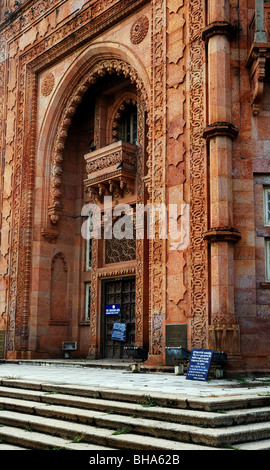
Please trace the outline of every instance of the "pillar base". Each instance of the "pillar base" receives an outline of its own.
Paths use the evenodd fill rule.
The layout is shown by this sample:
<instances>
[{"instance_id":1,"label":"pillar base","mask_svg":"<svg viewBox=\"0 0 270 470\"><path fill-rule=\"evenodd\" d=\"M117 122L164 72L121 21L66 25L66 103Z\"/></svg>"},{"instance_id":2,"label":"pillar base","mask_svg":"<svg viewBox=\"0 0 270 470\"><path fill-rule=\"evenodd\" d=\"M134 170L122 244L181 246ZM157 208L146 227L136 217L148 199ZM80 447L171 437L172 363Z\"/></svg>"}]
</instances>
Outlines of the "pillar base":
<instances>
[{"instance_id":1,"label":"pillar base","mask_svg":"<svg viewBox=\"0 0 270 470\"><path fill-rule=\"evenodd\" d=\"M163 355L149 355L147 361L146 361L143 363L147 366L161 366L165 365L165 361L163 357Z\"/></svg>"}]
</instances>

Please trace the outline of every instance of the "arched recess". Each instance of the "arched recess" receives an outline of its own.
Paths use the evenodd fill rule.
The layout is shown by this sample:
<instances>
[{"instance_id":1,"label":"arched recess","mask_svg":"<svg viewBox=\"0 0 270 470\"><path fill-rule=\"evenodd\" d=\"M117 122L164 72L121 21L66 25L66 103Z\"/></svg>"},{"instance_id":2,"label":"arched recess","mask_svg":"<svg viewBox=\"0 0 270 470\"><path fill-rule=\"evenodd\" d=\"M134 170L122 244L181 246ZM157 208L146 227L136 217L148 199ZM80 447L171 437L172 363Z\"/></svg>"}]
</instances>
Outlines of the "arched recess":
<instances>
[{"instance_id":1,"label":"arched recess","mask_svg":"<svg viewBox=\"0 0 270 470\"><path fill-rule=\"evenodd\" d=\"M54 233L49 230L58 221L61 214L61 167L66 138L74 115L85 94L98 77L108 73L116 73L128 76L133 84L135 83L141 103L145 108L150 123L150 104L151 88L149 76L145 67L139 58L128 48L122 44L111 42L97 43L92 44L83 50L70 66L62 78L53 94L44 116L39 135L37 146L37 154L42 156L45 179L41 218L45 234L50 237L54 237ZM148 151L149 159L151 156Z\"/></svg>"},{"instance_id":2,"label":"arched recess","mask_svg":"<svg viewBox=\"0 0 270 470\"><path fill-rule=\"evenodd\" d=\"M109 59L105 60L99 60L91 70L87 76L82 79L73 92L66 105L61 117L56 136L55 143L52 154L50 180L50 198L48 211L52 224L57 224L62 211L61 198L62 194L61 185L61 181L63 154L65 147L65 143L72 120L72 118L76 112L77 106L81 103L83 96L88 90L91 85L95 84L99 77L115 73L119 75L122 74L130 79L132 83L136 84L137 89L140 100L145 103L147 100L147 95L142 81L135 70L130 65L123 61L118 59Z\"/></svg>"},{"instance_id":3,"label":"arched recess","mask_svg":"<svg viewBox=\"0 0 270 470\"><path fill-rule=\"evenodd\" d=\"M112 43L96 43L84 50L73 63L61 80L51 99L41 127L40 136L38 144L38 153L43 160L45 170L42 201L44 205L42 212L43 225L47 240L57 240L57 223L62 211L61 203L62 189L62 166L67 136L77 109L84 96L99 77L109 74L124 75L136 86L137 96L137 105L141 116L147 114L149 119L150 103L150 87L148 74L141 62L127 47ZM143 240L138 240L137 244L136 289L136 308L137 316L136 345L141 346L144 342L147 321L144 317L145 292L147 284L144 280L144 273L145 269ZM91 316L90 331L90 345L95 354L96 346L95 341L98 334L98 320L96 316L97 308L96 289L91 298L91 310L95 313ZM144 132L144 137L138 143L138 161L144 161L141 157L145 151L147 139ZM143 178L140 178L137 190L138 196L138 203L143 202L142 198L144 183ZM92 283L97 282L100 275L95 272L93 260L92 275ZM119 271L118 275L127 275L124 271ZM142 128L139 135L143 135ZM143 174L143 171L137 173ZM145 126L141 123L141 127ZM132 270L131 274L135 274Z\"/></svg>"}]
</instances>

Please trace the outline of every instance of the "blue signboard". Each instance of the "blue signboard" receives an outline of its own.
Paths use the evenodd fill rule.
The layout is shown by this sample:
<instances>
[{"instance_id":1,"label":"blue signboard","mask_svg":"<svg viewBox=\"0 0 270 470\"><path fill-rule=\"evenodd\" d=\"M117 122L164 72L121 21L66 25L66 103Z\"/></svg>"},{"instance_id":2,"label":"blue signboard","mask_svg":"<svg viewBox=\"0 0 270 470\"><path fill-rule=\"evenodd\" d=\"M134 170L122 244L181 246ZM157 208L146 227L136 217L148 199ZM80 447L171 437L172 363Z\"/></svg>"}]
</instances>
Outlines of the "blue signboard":
<instances>
[{"instance_id":1,"label":"blue signboard","mask_svg":"<svg viewBox=\"0 0 270 470\"><path fill-rule=\"evenodd\" d=\"M110 305L106 305L106 315L121 315L121 308L120 304L114 304Z\"/></svg>"},{"instance_id":2,"label":"blue signboard","mask_svg":"<svg viewBox=\"0 0 270 470\"><path fill-rule=\"evenodd\" d=\"M186 377L187 381L188 380L206 381L208 376L209 371L213 354L213 350L199 349L193 349Z\"/></svg>"},{"instance_id":3,"label":"blue signboard","mask_svg":"<svg viewBox=\"0 0 270 470\"><path fill-rule=\"evenodd\" d=\"M125 342L126 340L126 325L125 323L115 322L113 323L113 327L111 339L113 340Z\"/></svg>"}]
</instances>

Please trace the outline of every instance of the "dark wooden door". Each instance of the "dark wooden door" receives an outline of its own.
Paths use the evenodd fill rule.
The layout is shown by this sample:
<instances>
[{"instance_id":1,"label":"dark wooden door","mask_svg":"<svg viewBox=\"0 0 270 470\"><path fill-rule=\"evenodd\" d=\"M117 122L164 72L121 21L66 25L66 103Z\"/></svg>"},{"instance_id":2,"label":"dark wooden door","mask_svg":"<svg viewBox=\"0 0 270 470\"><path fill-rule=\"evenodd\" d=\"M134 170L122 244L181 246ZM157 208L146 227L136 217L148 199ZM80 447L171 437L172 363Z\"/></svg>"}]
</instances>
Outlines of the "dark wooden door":
<instances>
[{"instance_id":1,"label":"dark wooden door","mask_svg":"<svg viewBox=\"0 0 270 470\"><path fill-rule=\"evenodd\" d=\"M101 329L103 348L103 357L118 359L126 357L124 349L125 346L134 346L135 340L135 304L136 284L135 277L121 278L103 281L102 297L102 320ZM126 324L126 342L111 340L114 321L118 321ZM112 305L114 304L120 304L121 312L121 316L115 315L106 315L106 305Z\"/></svg>"}]
</instances>

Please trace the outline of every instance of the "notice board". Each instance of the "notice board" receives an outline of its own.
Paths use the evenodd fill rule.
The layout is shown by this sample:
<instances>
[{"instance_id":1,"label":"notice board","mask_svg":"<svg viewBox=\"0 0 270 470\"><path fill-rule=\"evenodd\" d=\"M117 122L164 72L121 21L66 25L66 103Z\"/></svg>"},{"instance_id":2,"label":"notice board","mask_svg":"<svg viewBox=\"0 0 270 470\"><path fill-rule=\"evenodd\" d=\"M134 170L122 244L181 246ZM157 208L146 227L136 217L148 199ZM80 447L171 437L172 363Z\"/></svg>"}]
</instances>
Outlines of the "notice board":
<instances>
[{"instance_id":1,"label":"notice board","mask_svg":"<svg viewBox=\"0 0 270 470\"><path fill-rule=\"evenodd\" d=\"M190 360L186 378L188 380L206 381L207 379L213 355L213 350L199 349L192 349L192 355Z\"/></svg>"},{"instance_id":2,"label":"notice board","mask_svg":"<svg viewBox=\"0 0 270 470\"><path fill-rule=\"evenodd\" d=\"M126 323L114 322L113 327L111 338L113 340L125 342L126 340Z\"/></svg>"},{"instance_id":3,"label":"notice board","mask_svg":"<svg viewBox=\"0 0 270 470\"><path fill-rule=\"evenodd\" d=\"M119 304L108 304L110 305L106 305L106 315L121 315L121 305Z\"/></svg>"}]
</instances>

